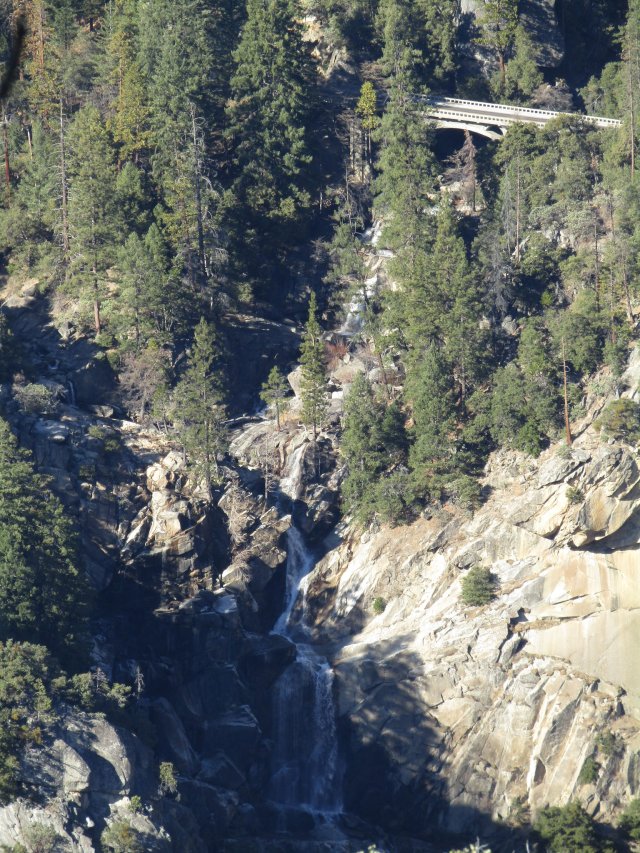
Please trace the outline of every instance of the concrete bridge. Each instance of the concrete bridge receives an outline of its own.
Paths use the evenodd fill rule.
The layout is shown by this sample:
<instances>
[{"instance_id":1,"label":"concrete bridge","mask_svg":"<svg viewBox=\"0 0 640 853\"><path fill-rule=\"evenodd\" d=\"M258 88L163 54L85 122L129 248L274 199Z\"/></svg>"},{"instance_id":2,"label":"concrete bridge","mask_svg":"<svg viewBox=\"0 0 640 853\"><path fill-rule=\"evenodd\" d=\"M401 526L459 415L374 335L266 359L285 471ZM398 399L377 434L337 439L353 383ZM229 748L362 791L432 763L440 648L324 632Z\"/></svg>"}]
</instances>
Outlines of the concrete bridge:
<instances>
[{"instance_id":1,"label":"concrete bridge","mask_svg":"<svg viewBox=\"0 0 640 853\"><path fill-rule=\"evenodd\" d=\"M431 95L427 96L416 96L416 100L424 103L428 116L436 122L437 127L467 130L495 140L501 139L512 124L530 123L542 128L550 121L562 115L571 115L579 117L586 122L601 128L616 128L622 125L621 120L575 113L564 113L518 106L496 104Z\"/></svg>"}]
</instances>

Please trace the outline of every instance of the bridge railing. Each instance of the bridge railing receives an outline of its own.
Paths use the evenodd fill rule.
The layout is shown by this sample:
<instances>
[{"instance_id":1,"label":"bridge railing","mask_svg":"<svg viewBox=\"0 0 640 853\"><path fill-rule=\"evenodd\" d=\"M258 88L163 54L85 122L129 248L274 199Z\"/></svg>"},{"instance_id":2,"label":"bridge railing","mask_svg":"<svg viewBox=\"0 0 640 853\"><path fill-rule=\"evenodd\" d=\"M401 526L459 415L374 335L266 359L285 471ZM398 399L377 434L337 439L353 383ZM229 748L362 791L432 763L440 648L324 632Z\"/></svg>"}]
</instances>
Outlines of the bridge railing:
<instances>
[{"instance_id":1,"label":"bridge railing","mask_svg":"<svg viewBox=\"0 0 640 853\"><path fill-rule=\"evenodd\" d=\"M429 112L432 117L437 119L441 118L462 121L468 121L478 124L483 124L489 126L504 126L522 122L517 116L494 116L472 112L464 112L456 110L439 109L435 108ZM531 117L530 122L542 126L546 125L547 119L540 119L536 120Z\"/></svg>"},{"instance_id":2,"label":"bridge railing","mask_svg":"<svg viewBox=\"0 0 640 853\"><path fill-rule=\"evenodd\" d=\"M511 118L510 123L517 122L525 118L530 118L533 122L537 119L543 123L562 115L578 116L591 123L595 123L602 127L620 127L622 124L621 120L598 116L538 109L529 107L506 105L452 98L444 96L416 96L417 100L423 101L427 106L445 112L449 104L452 109L448 111L450 115L454 113L467 118L475 116L474 120L488 120L492 117L500 118L504 121ZM474 107L489 115L479 116L468 109ZM459 108L468 108L463 111Z\"/></svg>"}]
</instances>

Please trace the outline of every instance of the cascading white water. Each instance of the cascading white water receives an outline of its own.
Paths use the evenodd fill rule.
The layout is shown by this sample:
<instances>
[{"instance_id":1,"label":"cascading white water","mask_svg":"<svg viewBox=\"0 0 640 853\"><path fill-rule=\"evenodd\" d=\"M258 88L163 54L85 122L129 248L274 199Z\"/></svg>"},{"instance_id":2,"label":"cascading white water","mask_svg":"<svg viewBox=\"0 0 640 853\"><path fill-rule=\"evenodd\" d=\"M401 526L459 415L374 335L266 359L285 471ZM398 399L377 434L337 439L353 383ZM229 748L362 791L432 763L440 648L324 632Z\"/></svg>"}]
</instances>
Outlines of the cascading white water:
<instances>
[{"instance_id":1,"label":"cascading white water","mask_svg":"<svg viewBox=\"0 0 640 853\"><path fill-rule=\"evenodd\" d=\"M283 806L305 808L313 812L325 815L340 813L342 804L340 776L333 696L333 672L327 660L308 643L309 635L304 621L305 611L306 580L315 563L315 558L307 546L301 531L293 524L287 532L287 553L285 606L273 630L297 643L296 660L286 669L273 688L273 724L274 746L271 758L271 778L269 794L273 802ZM281 490L290 497L297 498L304 452L304 447L293 452L287 476L281 481Z\"/></svg>"}]
</instances>

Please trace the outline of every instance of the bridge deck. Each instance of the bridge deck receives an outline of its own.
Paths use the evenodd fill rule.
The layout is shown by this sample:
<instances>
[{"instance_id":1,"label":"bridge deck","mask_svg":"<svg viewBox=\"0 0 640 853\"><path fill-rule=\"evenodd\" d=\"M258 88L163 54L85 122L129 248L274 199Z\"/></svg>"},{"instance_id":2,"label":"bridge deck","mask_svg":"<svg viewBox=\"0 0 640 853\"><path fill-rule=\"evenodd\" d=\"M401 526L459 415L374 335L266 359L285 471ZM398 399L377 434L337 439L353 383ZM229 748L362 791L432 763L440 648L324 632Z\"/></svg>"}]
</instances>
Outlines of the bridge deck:
<instances>
[{"instance_id":1,"label":"bridge deck","mask_svg":"<svg viewBox=\"0 0 640 853\"><path fill-rule=\"evenodd\" d=\"M621 120L598 116L562 112L510 105L497 104L459 99L441 96L417 96L417 100L424 102L430 114L435 118L450 122L457 122L499 127L504 130L509 126L516 123L532 123L541 127L550 121L562 115L569 115L578 117L601 128L613 128L622 126Z\"/></svg>"}]
</instances>

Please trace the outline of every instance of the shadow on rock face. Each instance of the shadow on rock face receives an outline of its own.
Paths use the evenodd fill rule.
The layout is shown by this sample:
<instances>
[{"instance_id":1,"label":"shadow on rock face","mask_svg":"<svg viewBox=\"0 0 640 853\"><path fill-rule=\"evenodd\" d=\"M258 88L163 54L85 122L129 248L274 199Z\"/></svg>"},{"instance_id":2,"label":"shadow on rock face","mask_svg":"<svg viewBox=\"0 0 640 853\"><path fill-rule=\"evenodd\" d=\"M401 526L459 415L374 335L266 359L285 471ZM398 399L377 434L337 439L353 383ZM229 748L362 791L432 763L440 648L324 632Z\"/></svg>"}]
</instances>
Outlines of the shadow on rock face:
<instances>
[{"instance_id":1,"label":"shadow on rock face","mask_svg":"<svg viewBox=\"0 0 640 853\"><path fill-rule=\"evenodd\" d=\"M344 809L394 836L407 836L431 842L443 850L461 846L460 838L474 840L478 836L492 843L494 852L505 842L510 851L521 838L518 832L495 824L489 815L470 805L450 805L446 767L443 762L446 733L427 709L422 699L416 680L424 665L419 657L405 648L412 638L399 636L394 641L377 644L374 661L370 647L360 655L337 661L335 665L338 714L338 729L344 763Z\"/></svg>"}]
</instances>

